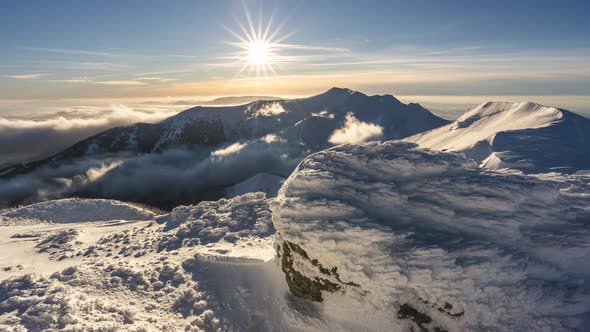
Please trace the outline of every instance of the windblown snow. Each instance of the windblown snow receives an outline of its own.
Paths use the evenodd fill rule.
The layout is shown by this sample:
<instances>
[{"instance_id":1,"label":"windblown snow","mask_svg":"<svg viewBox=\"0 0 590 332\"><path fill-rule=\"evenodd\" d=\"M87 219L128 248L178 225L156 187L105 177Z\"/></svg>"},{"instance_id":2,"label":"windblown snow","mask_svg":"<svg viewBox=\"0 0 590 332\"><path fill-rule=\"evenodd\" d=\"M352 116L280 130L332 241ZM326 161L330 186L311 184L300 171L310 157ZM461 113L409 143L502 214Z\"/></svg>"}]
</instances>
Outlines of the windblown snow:
<instances>
[{"instance_id":1,"label":"windblown snow","mask_svg":"<svg viewBox=\"0 0 590 332\"><path fill-rule=\"evenodd\" d=\"M406 140L434 150L463 152L478 162L480 166L492 169L510 168L522 170L527 173L543 173L554 171L573 173L579 170L590 169L590 119L565 110L547 107L533 103L513 103L489 102L477 106L450 124L407 138Z\"/></svg>"},{"instance_id":2,"label":"windblown snow","mask_svg":"<svg viewBox=\"0 0 590 332\"><path fill-rule=\"evenodd\" d=\"M479 331L483 330L556 331L585 330L590 322L590 269L586 263L590 253L590 200L587 177L583 188L585 192L565 190L568 186L562 182L544 181L532 177L484 171L460 155L420 150L412 143L377 142L363 145L343 145L315 154L304 160L281 188L273 214L274 224L280 236L277 246L293 292L311 300L321 301L325 319L335 324L337 330Z\"/></svg>"}]
</instances>

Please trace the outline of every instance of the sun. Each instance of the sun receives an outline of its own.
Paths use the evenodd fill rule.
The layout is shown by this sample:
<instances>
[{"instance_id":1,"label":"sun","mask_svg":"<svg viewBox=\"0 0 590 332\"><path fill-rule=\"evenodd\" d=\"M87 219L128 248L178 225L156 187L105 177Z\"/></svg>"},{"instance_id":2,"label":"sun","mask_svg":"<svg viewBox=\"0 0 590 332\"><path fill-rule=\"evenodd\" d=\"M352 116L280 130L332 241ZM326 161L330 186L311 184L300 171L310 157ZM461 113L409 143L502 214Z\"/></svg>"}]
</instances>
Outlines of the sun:
<instances>
[{"instance_id":1,"label":"sun","mask_svg":"<svg viewBox=\"0 0 590 332\"><path fill-rule=\"evenodd\" d=\"M273 19L274 15L271 15L266 25L263 25L260 15L255 25L248 9L244 6L244 12L246 20L245 24L236 19L236 24L239 28L239 33L225 27L238 41L226 43L238 49L228 58L241 68L235 76L240 76L246 74L251 77L261 78L265 78L276 73L276 68L280 66L284 59L279 53L285 49L286 45L281 43L291 35L289 34L279 36L282 28L282 24L277 27L273 27Z\"/></svg>"},{"instance_id":2,"label":"sun","mask_svg":"<svg viewBox=\"0 0 590 332\"><path fill-rule=\"evenodd\" d=\"M263 42L253 42L248 45L248 60L250 64L258 66L267 64L269 57L269 48L267 44Z\"/></svg>"}]
</instances>

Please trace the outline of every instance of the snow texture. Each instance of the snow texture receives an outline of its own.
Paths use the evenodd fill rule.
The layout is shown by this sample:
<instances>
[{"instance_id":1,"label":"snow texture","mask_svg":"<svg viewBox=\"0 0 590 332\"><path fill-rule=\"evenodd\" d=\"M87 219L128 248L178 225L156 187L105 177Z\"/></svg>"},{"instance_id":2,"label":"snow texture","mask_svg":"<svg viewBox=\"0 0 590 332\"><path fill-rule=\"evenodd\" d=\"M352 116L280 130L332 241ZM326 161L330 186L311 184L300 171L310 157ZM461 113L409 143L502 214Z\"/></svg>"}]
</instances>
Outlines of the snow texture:
<instances>
[{"instance_id":1,"label":"snow texture","mask_svg":"<svg viewBox=\"0 0 590 332\"><path fill-rule=\"evenodd\" d=\"M289 306L286 297L288 291L280 270L273 261L274 253L273 244L275 231L271 222L269 206L264 193L255 193L215 202L203 202L194 206L181 206L169 213L150 220L137 220L141 215L110 213L114 220L127 215L131 220L96 221L103 218L90 218L94 222L73 222L89 219L82 213L87 207L96 215L107 215L123 203L103 200L63 200L34 205L20 209L5 218L47 219L47 210L64 211L64 217L71 213L70 217L53 219L62 223L29 224L16 222L2 228L0 238L0 330L5 331L219 331L288 331Z\"/></svg>"},{"instance_id":2,"label":"snow texture","mask_svg":"<svg viewBox=\"0 0 590 332\"><path fill-rule=\"evenodd\" d=\"M503 173L484 171L460 155L418 149L415 144L399 142L373 143L361 145L344 145L314 154L303 161L282 187L273 209L273 222L280 236L277 246L279 256L288 254L287 264L293 268L287 276L301 283L317 281L332 291L323 290L320 298L324 319L346 330L480 331L485 330L549 331L584 331L590 323L590 269L587 260L590 255L590 178L582 176L564 183L569 178L531 177L511 172Z\"/></svg>"}]
</instances>

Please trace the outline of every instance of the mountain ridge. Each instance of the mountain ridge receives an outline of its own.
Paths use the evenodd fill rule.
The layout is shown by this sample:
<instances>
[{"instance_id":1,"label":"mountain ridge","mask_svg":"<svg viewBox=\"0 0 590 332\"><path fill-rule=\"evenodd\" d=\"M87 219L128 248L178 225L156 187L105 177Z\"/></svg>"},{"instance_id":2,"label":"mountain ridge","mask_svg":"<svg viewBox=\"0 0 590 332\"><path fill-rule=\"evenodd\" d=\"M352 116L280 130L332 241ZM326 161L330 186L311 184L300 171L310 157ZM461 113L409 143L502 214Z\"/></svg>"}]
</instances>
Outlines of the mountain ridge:
<instances>
[{"instance_id":1,"label":"mountain ridge","mask_svg":"<svg viewBox=\"0 0 590 332\"><path fill-rule=\"evenodd\" d=\"M475 107L450 124L406 138L406 141L414 142L423 147L435 150L461 152L480 163L482 167L495 169L504 168L512 168L531 173L549 172L557 170L570 173L590 168L590 153L587 148L590 143L590 119L570 111L529 102L518 103L496 102L486 102Z\"/></svg>"},{"instance_id":2,"label":"mountain ridge","mask_svg":"<svg viewBox=\"0 0 590 332\"><path fill-rule=\"evenodd\" d=\"M352 113L361 121L378 124L384 126L384 139L398 139L448 123L417 104L404 104L391 95L369 96L357 91L334 87L320 94L306 98L275 100L260 100L233 106L195 106L157 123L137 123L127 126L112 128L78 142L54 155L41 160L5 168L0 171L0 177L4 177L27 172L43 165L59 163L80 158L112 153L128 152L133 153L152 153L175 147L192 146L205 146L212 147L231 142L260 138L268 134L277 134L309 118L325 113L331 116L328 121L332 124L325 128L333 131L344 123L346 114ZM312 142L316 148L330 146L325 142ZM329 133L324 133L322 139L326 138Z\"/></svg>"}]
</instances>

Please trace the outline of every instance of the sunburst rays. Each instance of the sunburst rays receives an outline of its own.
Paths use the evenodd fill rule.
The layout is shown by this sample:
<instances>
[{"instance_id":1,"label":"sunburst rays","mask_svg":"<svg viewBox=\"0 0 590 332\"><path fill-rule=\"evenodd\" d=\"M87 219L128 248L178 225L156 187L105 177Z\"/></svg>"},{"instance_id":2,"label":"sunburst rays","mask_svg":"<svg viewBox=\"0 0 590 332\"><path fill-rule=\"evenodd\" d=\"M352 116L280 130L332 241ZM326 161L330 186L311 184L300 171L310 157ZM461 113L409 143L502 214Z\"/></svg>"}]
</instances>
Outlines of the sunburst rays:
<instances>
[{"instance_id":1,"label":"sunburst rays","mask_svg":"<svg viewBox=\"0 0 590 332\"><path fill-rule=\"evenodd\" d=\"M284 48L283 42L292 34L281 34L286 21L282 21L279 25L275 24L275 13L271 14L266 24L264 24L262 11L260 11L255 23L248 8L244 4L245 25L244 22L235 17L236 24L239 29L239 33L227 27L224 28L237 40L227 44L239 49L228 58L241 66L236 75L237 77L247 75L248 77L265 78L276 74L281 68L282 59L281 52Z\"/></svg>"}]
</instances>

